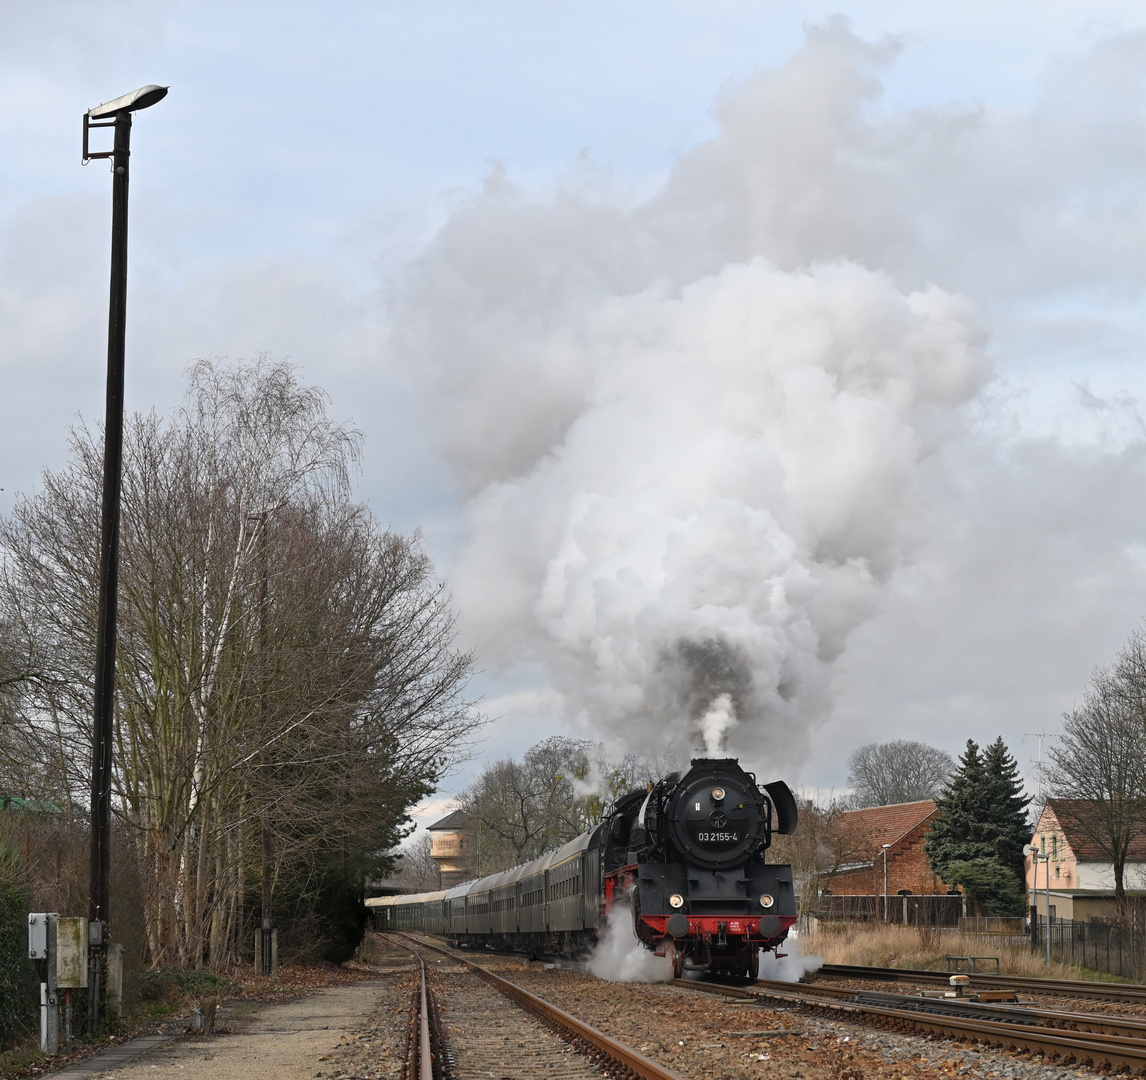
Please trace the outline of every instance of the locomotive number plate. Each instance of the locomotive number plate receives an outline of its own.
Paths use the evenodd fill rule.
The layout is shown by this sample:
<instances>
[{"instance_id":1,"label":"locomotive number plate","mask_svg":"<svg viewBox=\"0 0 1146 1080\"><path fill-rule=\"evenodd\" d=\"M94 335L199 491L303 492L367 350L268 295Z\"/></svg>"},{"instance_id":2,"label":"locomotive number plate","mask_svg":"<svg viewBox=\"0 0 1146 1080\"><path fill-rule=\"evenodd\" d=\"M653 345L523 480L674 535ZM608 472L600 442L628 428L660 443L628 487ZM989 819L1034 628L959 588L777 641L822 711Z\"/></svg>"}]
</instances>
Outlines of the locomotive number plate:
<instances>
[{"instance_id":1,"label":"locomotive number plate","mask_svg":"<svg viewBox=\"0 0 1146 1080\"><path fill-rule=\"evenodd\" d=\"M737 833L733 832L699 832L697 838L699 842L720 842L735 843L739 838Z\"/></svg>"}]
</instances>

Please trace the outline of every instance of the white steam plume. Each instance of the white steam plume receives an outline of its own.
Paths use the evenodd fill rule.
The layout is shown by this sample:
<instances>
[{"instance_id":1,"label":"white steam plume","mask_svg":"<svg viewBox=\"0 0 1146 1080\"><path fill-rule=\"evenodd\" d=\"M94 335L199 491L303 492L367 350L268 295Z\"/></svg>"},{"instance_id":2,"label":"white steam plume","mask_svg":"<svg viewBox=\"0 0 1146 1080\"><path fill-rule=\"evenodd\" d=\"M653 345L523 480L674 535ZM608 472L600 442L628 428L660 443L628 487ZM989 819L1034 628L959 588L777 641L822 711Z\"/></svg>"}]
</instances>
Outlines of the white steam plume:
<instances>
[{"instance_id":1,"label":"white steam plume","mask_svg":"<svg viewBox=\"0 0 1146 1080\"><path fill-rule=\"evenodd\" d=\"M728 732L738 723L730 694L724 693L717 696L711 703L699 722L699 731L704 743L705 751L709 757L717 757L726 749Z\"/></svg>"},{"instance_id":2,"label":"white steam plume","mask_svg":"<svg viewBox=\"0 0 1146 1080\"><path fill-rule=\"evenodd\" d=\"M804 955L801 946L801 940L795 933L790 931L788 939L781 945L782 955L777 955L772 951L760 950L759 978L767 980L796 983L805 975L819 970L824 964L823 958L817 955Z\"/></svg>"},{"instance_id":3,"label":"white steam plume","mask_svg":"<svg viewBox=\"0 0 1146 1080\"><path fill-rule=\"evenodd\" d=\"M842 29L819 30L787 70L755 80L721 102L721 134L686 157L655 198L627 207L583 182L544 204L533 203L495 171L482 194L449 220L407 283L394 340L433 375L440 445L468 493L470 538L453 578L466 632L488 666L542 663L572 722L635 750L689 754L700 722L716 703L739 723L722 728L728 751L800 759L811 727L830 706L828 668L855 627L875 610L887 579L905 559L920 512L922 463L961 427L960 412L987 377L980 332L967 302L935 286L903 289L887 274L832 250L825 222L847 217L848 177L833 152L872 86L859 70L874 59ZM877 214L838 235L867 235L888 223ZM812 212L818 199L832 211L825 219Z\"/></svg>"},{"instance_id":4,"label":"white steam plume","mask_svg":"<svg viewBox=\"0 0 1146 1080\"><path fill-rule=\"evenodd\" d=\"M658 957L643 946L634 934L632 908L621 899L614 903L611 914L587 962L588 971L598 978L613 982L667 982L673 978L671 956Z\"/></svg>"}]
</instances>

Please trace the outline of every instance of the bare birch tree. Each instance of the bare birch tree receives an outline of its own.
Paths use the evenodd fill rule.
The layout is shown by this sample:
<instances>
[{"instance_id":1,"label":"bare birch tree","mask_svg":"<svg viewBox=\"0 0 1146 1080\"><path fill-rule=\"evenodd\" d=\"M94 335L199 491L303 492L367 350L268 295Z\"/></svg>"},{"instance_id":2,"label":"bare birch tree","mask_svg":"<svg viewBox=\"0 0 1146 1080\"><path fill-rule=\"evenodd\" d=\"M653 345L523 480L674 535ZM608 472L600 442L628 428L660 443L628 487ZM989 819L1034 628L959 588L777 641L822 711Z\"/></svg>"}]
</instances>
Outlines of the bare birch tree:
<instances>
[{"instance_id":1,"label":"bare birch tree","mask_svg":"<svg viewBox=\"0 0 1146 1080\"><path fill-rule=\"evenodd\" d=\"M134 831L147 881L147 935L153 964L229 963L245 938L246 896L257 879L263 825L268 822L276 888L304 902L324 874L358 872L400 838L404 813L461 752L476 715L464 696L471 658L455 649L448 597L414 538L387 533L348 496L359 436L330 422L321 390L299 386L289 366L261 359L229 366L200 362L192 367L186 403L169 423L153 415L132 417L125 434L114 798L117 811ZM89 754L101 448L97 437L80 429L68 468L44 476L42 492L19 501L0 531L4 554L0 586L4 614L24 644L35 677L21 685L19 713L0 744L7 769L29 777L47 771L60 798L84 791Z\"/></svg>"}]
</instances>

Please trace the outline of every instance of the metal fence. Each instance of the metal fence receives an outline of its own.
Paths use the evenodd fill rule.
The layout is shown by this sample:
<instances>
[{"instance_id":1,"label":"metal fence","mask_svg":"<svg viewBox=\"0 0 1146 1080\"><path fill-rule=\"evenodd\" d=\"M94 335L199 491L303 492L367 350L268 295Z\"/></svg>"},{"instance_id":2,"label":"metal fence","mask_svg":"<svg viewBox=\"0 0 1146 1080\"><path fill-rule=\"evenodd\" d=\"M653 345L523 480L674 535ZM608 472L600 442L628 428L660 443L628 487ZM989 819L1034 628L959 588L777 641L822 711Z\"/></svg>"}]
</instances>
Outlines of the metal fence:
<instances>
[{"instance_id":1,"label":"metal fence","mask_svg":"<svg viewBox=\"0 0 1146 1080\"><path fill-rule=\"evenodd\" d=\"M824 922L840 922L887 923L916 926L956 927L963 912L962 896L934 895L841 895L829 894L819 896L809 914Z\"/></svg>"},{"instance_id":2,"label":"metal fence","mask_svg":"<svg viewBox=\"0 0 1146 1080\"><path fill-rule=\"evenodd\" d=\"M958 927L961 932L974 933L994 936L1024 938L1027 934L1027 920L1023 918L978 916L964 916L959 919Z\"/></svg>"},{"instance_id":3,"label":"metal fence","mask_svg":"<svg viewBox=\"0 0 1146 1080\"><path fill-rule=\"evenodd\" d=\"M1131 917L1119 922L1093 921L1085 922L1052 918L1050 922L1051 958L1055 960L1141 981L1146 975L1146 939L1139 919ZM1036 952L1046 950L1047 918L1041 914L1032 928L1032 947Z\"/></svg>"}]
</instances>

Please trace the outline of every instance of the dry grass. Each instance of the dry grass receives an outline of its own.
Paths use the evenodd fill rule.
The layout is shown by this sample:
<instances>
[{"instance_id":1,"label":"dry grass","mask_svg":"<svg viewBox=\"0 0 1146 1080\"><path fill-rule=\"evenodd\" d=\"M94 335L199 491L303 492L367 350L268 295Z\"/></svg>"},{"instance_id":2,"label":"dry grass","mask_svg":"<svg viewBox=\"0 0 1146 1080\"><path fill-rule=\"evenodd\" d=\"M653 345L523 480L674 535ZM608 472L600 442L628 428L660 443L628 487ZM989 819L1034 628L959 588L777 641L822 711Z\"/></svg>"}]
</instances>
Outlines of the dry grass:
<instances>
[{"instance_id":1,"label":"dry grass","mask_svg":"<svg viewBox=\"0 0 1146 1080\"><path fill-rule=\"evenodd\" d=\"M1044 956L1033 952L1028 945L989 935L969 934L950 929L855 923L851 924L822 924L816 932L800 939L803 953L822 957L826 963L850 965L946 971L948 955L971 956L998 956L1001 974L1032 977L1112 979L1112 976L1054 962L1048 971Z\"/></svg>"}]
</instances>

